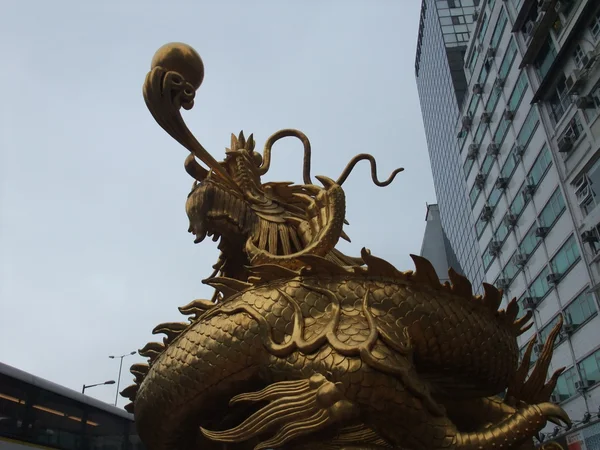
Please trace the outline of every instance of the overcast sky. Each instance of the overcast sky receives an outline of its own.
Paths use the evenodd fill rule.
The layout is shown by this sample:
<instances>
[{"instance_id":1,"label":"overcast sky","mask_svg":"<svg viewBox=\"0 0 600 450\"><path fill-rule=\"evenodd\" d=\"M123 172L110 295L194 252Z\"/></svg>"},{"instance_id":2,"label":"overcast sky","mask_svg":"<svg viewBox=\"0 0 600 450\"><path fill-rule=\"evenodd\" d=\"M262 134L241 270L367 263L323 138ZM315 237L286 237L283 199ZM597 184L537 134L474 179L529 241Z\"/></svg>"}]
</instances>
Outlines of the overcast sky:
<instances>
[{"instance_id":1,"label":"overcast sky","mask_svg":"<svg viewBox=\"0 0 600 450\"><path fill-rule=\"evenodd\" d=\"M416 0L224 1L159 2L146 0L62 1L2 0L0 8L1 99L0 108L0 361L76 390L83 385L117 378L119 364L107 355L128 353L158 338L150 333L157 323L184 320L176 308L194 299L211 297L211 290L200 283L216 260L218 251L211 240L194 246L183 205L193 181L182 168L187 152L154 122L143 101L141 87L154 52L166 42L181 41L192 45L203 58L206 74L193 110L183 115L200 142L220 161L232 132L254 133L259 149L269 135L281 128L298 128L309 136L313 150L313 174L337 177L351 157L360 152L373 153L380 166L380 177L385 179L396 166L406 167L391 186L382 189L371 185L368 166L358 166L346 183L349 244L341 248L356 257L363 245L403 270L414 268L408 253L419 253L425 225L426 202L433 203L435 198L414 75L414 62L420 3ZM272 167L265 179L301 182L301 143L292 139L276 143ZM116 386L100 386L86 393L112 403ZM132 376L125 369L120 388L131 384ZM125 366L144 360L137 355L127 358Z\"/></svg>"}]
</instances>

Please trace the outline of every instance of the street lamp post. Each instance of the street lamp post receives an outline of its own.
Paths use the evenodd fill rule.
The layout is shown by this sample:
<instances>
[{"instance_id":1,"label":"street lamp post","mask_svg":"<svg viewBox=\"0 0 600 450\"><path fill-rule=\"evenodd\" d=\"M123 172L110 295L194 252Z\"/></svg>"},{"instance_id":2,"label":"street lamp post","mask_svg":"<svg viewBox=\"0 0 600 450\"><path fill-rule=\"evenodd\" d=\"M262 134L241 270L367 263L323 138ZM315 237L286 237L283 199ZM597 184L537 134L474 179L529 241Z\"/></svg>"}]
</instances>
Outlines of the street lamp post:
<instances>
[{"instance_id":1,"label":"street lamp post","mask_svg":"<svg viewBox=\"0 0 600 450\"><path fill-rule=\"evenodd\" d=\"M119 372L118 376L116 393L115 397L115 401L114 405L117 406L118 397L119 393L119 390L121 375L123 360L123 358L129 356L133 355L137 353L138 352L134 351L130 352L130 353L118 356L114 356L114 355L109 356L110 359L114 359L119 358L120 360Z\"/></svg>"},{"instance_id":2,"label":"street lamp post","mask_svg":"<svg viewBox=\"0 0 600 450\"><path fill-rule=\"evenodd\" d=\"M90 385L86 385L84 384L82 388L82 394L84 394L86 389L89 388L101 385L108 385L115 384L115 382L114 380L110 380L102 383L99 383Z\"/></svg>"}]
</instances>

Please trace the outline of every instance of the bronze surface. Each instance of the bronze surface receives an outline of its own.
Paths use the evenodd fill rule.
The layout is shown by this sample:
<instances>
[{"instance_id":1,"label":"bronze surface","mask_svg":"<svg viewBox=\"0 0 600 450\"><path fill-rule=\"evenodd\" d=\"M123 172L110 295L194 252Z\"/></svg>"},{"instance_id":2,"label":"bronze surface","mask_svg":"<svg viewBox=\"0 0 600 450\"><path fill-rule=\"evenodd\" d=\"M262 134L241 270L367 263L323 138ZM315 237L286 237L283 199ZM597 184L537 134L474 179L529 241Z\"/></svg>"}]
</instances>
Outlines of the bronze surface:
<instances>
[{"instance_id":1,"label":"bronze surface","mask_svg":"<svg viewBox=\"0 0 600 450\"><path fill-rule=\"evenodd\" d=\"M363 248L360 258L347 256L336 249L339 238L349 239L344 231L346 198L342 185L358 161L370 161L372 181L379 186L389 185L400 168L385 181L378 181L375 159L370 155L357 155L337 180L316 176L321 186L311 182L311 147L306 135L296 130L281 130L268 139L262 154L256 151L253 136L233 135L223 161L217 162L189 131L179 111L191 108L204 75L204 65L195 51L185 44L170 44L157 51L144 85L144 99L156 121L191 153L183 165L195 181L185 206L197 244L211 235L222 253L205 283L216 289L212 300L198 299L180 308L187 322L159 324L152 333L166 335L161 342L150 342L139 351L149 362L131 366L136 382L121 393L133 401L125 408L135 414L139 435L148 449L338 449L371 450L387 448L410 450L533 449L533 438L549 421L571 423L564 410L548 401L562 369L546 380L553 346L563 321L552 331L532 371L529 364L534 338L519 365L517 337L531 327L531 313L520 315L515 298L499 311L503 292L485 283L485 296L474 296L470 281L449 268L451 283L441 284L430 262L414 255L415 271L402 272ZM273 145L283 137L297 137L304 145L303 184L260 181L269 169Z\"/></svg>"}]
</instances>

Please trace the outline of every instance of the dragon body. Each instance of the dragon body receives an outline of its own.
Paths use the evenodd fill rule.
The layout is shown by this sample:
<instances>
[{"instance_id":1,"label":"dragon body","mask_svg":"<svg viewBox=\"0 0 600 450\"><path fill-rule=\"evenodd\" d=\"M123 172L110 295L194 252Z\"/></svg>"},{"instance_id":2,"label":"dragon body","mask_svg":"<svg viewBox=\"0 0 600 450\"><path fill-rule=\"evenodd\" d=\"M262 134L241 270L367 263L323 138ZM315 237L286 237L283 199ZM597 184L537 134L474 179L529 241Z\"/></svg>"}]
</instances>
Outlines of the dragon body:
<instances>
[{"instance_id":1,"label":"dragon body","mask_svg":"<svg viewBox=\"0 0 600 450\"><path fill-rule=\"evenodd\" d=\"M521 316L515 299L501 309L502 291L484 283L485 296L473 295L470 281L450 269L451 283L441 284L429 261L413 255L416 271L402 272L363 248L360 259L347 256L335 248L339 239L345 237L345 195L341 186L358 160L370 160L374 182L382 187L392 181L378 182L373 157L359 154L336 181L318 176L323 188L312 183L310 176L310 144L302 133L287 129L270 137L262 155L254 151L254 139L234 136L223 163L216 162L191 135L179 117L179 107L192 107L197 75L199 58L189 47L179 44L159 50L144 86L145 99L157 122L192 152L184 165L195 181L186 205L191 231L200 243L208 235L219 241L221 255L212 275L203 282L216 289L212 300L196 300L179 309L188 322L159 324L153 332L166 334L162 342L151 342L139 351L150 362L131 366L136 382L121 393L133 401L126 408L134 413L140 436L150 450L185 449L370 449L389 448L412 450L530 449L533 437L549 420L569 422L565 412L548 401L561 369L545 381L553 344L561 324L553 330L531 374L529 362L533 339L519 365L516 338L531 326L529 313ZM296 136L305 144L304 184L262 183L260 178L269 168L272 144L285 136ZM196 157L210 167L210 171L198 165Z\"/></svg>"}]
</instances>

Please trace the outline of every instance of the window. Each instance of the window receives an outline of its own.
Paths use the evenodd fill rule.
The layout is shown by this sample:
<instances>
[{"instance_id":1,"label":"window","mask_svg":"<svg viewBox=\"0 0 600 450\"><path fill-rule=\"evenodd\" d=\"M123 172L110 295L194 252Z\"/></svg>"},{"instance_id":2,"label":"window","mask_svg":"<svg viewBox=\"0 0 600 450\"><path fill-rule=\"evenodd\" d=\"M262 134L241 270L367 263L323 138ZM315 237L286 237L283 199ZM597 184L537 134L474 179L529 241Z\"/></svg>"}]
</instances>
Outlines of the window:
<instances>
[{"instance_id":1,"label":"window","mask_svg":"<svg viewBox=\"0 0 600 450\"><path fill-rule=\"evenodd\" d=\"M595 16L591 23L589 27L591 33L595 41L598 41L600 38L600 10Z\"/></svg>"},{"instance_id":2,"label":"window","mask_svg":"<svg viewBox=\"0 0 600 450\"><path fill-rule=\"evenodd\" d=\"M515 156L515 146L513 146L506 159L500 171L500 176L508 180L511 178L517 166L517 160Z\"/></svg>"},{"instance_id":3,"label":"window","mask_svg":"<svg viewBox=\"0 0 600 450\"><path fill-rule=\"evenodd\" d=\"M485 133L485 132L488 127L489 126L485 123L480 123L475 133L473 138L473 142L479 145L483 140Z\"/></svg>"},{"instance_id":4,"label":"window","mask_svg":"<svg viewBox=\"0 0 600 450\"><path fill-rule=\"evenodd\" d=\"M460 153L462 153L466 139L467 135L467 131L463 129L463 130L460 131L457 136L458 141L458 145L460 149Z\"/></svg>"},{"instance_id":5,"label":"window","mask_svg":"<svg viewBox=\"0 0 600 450\"><path fill-rule=\"evenodd\" d=\"M519 11L522 4L524 0L511 0L512 3L514 7L515 11Z\"/></svg>"},{"instance_id":6,"label":"window","mask_svg":"<svg viewBox=\"0 0 600 450\"><path fill-rule=\"evenodd\" d=\"M503 191L504 190L497 187L494 187L494 188L490 194L487 201L488 205L492 207L493 209L497 205L501 197Z\"/></svg>"},{"instance_id":7,"label":"window","mask_svg":"<svg viewBox=\"0 0 600 450\"><path fill-rule=\"evenodd\" d=\"M578 68L582 68L584 64L583 60L585 56L586 55L581 46L581 45L578 44L575 48L573 52L573 58L575 62L576 67Z\"/></svg>"},{"instance_id":8,"label":"window","mask_svg":"<svg viewBox=\"0 0 600 450\"><path fill-rule=\"evenodd\" d=\"M503 142L510 126L510 122L506 120L501 120L493 136L493 140L496 144L501 145Z\"/></svg>"},{"instance_id":9,"label":"window","mask_svg":"<svg viewBox=\"0 0 600 450\"><path fill-rule=\"evenodd\" d=\"M508 101L507 108L512 111L516 111L525 93L528 86L529 86L526 72L522 71L516 82L512 93Z\"/></svg>"},{"instance_id":10,"label":"window","mask_svg":"<svg viewBox=\"0 0 600 450\"><path fill-rule=\"evenodd\" d=\"M471 74L475 71L474 70L477 60L479 56L479 51L477 47L478 46L474 46L473 52L471 55L468 65L468 69Z\"/></svg>"},{"instance_id":11,"label":"window","mask_svg":"<svg viewBox=\"0 0 600 450\"><path fill-rule=\"evenodd\" d=\"M539 220L541 225L545 227L551 228L565 210L565 202L559 187L557 188L543 209L539 216Z\"/></svg>"},{"instance_id":12,"label":"window","mask_svg":"<svg viewBox=\"0 0 600 450\"><path fill-rule=\"evenodd\" d=\"M478 36L478 40L480 43L483 42L489 23L489 17L487 13L487 12L483 15L481 27Z\"/></svg>"},{"instance_id":13,"label":"window","mask_svg":"<svg viewBox=\"0 0 600 450\"><path fill-rule=\"evenodd\" d=\"M581 372L582 377L586 381L588 387L600 382L600 349L582 360L578 365Z\"/></svg>"},{"instance_id":14,"label":"window","mask_svg":"<svg viewBox=\"0 0 600 450\"><path fill-rule=\"evenodd\" d=\"M534 364L537 360L537 355L535 351L532 351L530 357L530 366ZM519 360L522 361L523 359L524 354L528 346L528 343L521 348L519 354L520 352Z\"/></svg>"},{"instance_id":15,"label":"window","mask_svg":"<svg viewBox=\"0 0 600 450\"><path fill-rule=\"evenodd\" d=\"M528 175L528 179L533 185L538 186L552 163L551 155L546 144L544 146L537 158L533 164Z\"/></svg>"},{"instance_id":16,"label":"window","mask_svg":"<svg viewBox=\"0 0 600 450\"><path fill-rule=\"evenodd\" d=\"M600 83L599 83L591 89L589 94L588 94L591 99L593 103L593 107L586 108L584 111L588 123L592 123L596 118L600 112Z\"/></svg>"},{"instance_id":17,"label":"window","mask_svg":"<svg viewBox=\"0 0 600 450\"><path fill-rule=\"evenodd\" d=\"M490 249L490 244L489 242L482 256L484 266L484 270L487 271L491 265L495 258Z\"/></svg>"},{"instance_id":18,"label":"window","mask_svg":"<svg viewBox=\"0 0 600 450\"><path fill-rule=\"evenodd\" d=\"M481 173L482 173L487 176L491 170L491 169L493 165L494 157L488 154L482 163L481 168Z\"/></svg>"},{"instance_id":19,"label":"window","mask_svg":"<svg viewBox=\"0 0 600 450\"><path fill-rule=\"evenodd\" d=\"M547 295L551 288L546 279L550 272L548 266L546 266L531 284L529 290L531 296L536 297L541 300Z\"/></svg>"},{"instance_id":20,"label":"window","mask_svg":"<svg viewBox=\"0 0 600 450\"><path fill-rule=\"evenodd\" d=\"M519 249L520 253L528 257L532 255L537 248L541 241L540 237L536 236L537 224L534 223L532 227L528 231L524 237L519 245Z\"/></svg>"},{"instance_id":21,"label":"window","mask_svg":"<svg viewBox=\"0 0 600 450\"><path fill-rule=\"evenodd\" d=\"M540 78L540 79L544 80L557 56L557 52L551 37L549 35L548 38L544 44L534 62L534 65Z\"/></svg>"},{"instance_id":22,"label":"window","mask_svg":"<svg viewBox=\"0 0 600 450\"><path fill-rule=\"evenodd\" d=\"M591 167L579 180L576 186L576 196L581 209L584 216L587 216L597 205L600 201L599 199L600 193L600 158Z\"/></svg>"},{"instance_id":23,"label":"window","mask_svg":"<svg viewBox=\"0 0 600 450\"><path fill-rule=\"evenodd\" d=\"M501 63L499 70L499 77L504 78L504 80L507 76L517 53L517 46L513 37L509 43L504 57Z\"/></svg>"},{"instance_id":24,"label":"window","mask_svg":"<svg viewBox=\"0 0 600 450\"><path fill-rule=\"evenodd\" d=\"M482 215L481 213L477 220L475 225L476 231L478 238L480 238L481 237L489 222L488 221L483 219Z\"/></svg>"},{"instance_id":25,"label":"window","mask_svg":"<svg viewBox=\"0 0 600 450\"><path fill-rule=\"evenodd\" d=\"M491 92L485 107L485 111L491 114L493 114L494 111L501 95L501 90L496 88L494 88Z\"/></svg>"},{"instance_id":26,"label":"window","mask_svg":"<svg viewBox=\"0 0 600 450\"><path fill-rule=\"evenodd\" d=\"M508 281L508 285L510 285L515 278L518 273L519 273L521 269L513 263L513 258L516 254L516 250L511 256L507 265L504 267L503 272L504 278Z\"/></svg>"},{"instance_id":27,"label":"window","mask_svg":"<svg viewBox=\"0 0 600 450\"><path fill-rule=\"evenodd\" d=\"M581 136L583 132L583 127L580 120L578 115L575 115L570 121L563 132L562 136L571 136L575 143Z\"/></svg>"},{"instance_id":28,"label":"window","mask_svg":"<svg viewBox=\"0 0 600 450\"><path fill-rule=\"evenodd\" d=\"M2 373L0 377L0 436L7 437L24 444L23 448L32 448L36 446L50 447L66 450L114 450L119 449L142 450L143 448L136 433L133 421L122 416L118 412L112 413L101 410L83 401L61 395L44 388Z\"/></svg>"},{"instance_id":29,"label":"window","mask_svg":"<svg viewBox=\"0 0 600 450\"><path fill-rule=\"evenodd\" d=\"M464 163L463 164L463 169L465 176L465 178L468 178L470 171L474 164L474 160L472 159L466 159Z\"/></svg>"},{"instance_id":30,"label":"window","mask_svg":"<svg viewBox=\"0 0 600 450\"><path fill-rule=\"evenodd\" d=\"M536 108L532 106L518 134L517 139L517 143L522 146L526 148L537 127L539 123L539 116Z\"/></svg>"},{"instance_id":31,"label":"window","mask_svg":"<svg viewBox=\"0 0 600 450\"><path fill-rule=\"evenodd\" d=\"M597 315L597 308L592 294L584 291L584 292L577 296L564 310L567 322L577 328L591 317Z\"/></svg>"},{"instance_id":32,"label":"window","mask_svg":"<svg viewBox=\"0 0 600 450\"><path fill-rule=\"evenodd\" d=\"M523 195L517 194L514 199L509 208L511 213L518 217L520 216L524 209L527 203ZM518 192L522 192L524 188L525 184L525 181L521 186Z\"/></svg>"},{"instance_id":33,"label":"window","mask_svg":"<svg viewBox=\"0 0 600 450\"><path fill-rule=\"evenodd\" d=\"M558 322L560 317L560 314L558 314L548 323L539 331L539 338L538 342L544 345L547 341L550 333L554 327ZM560 344L561 340L560 334L556 341L556 344Z\"/></svg>"},{"instance_id":34,"label":"window","mask_svg":"<svg viewBox=\"0 0 600 450\"><path fill-rule=\"evenodd\" d=\"M507 17L503 8L500 14L496 25L494 29L490 44L490 46L497 49L507 23Z\"/></svg>"},{"instance_id":35,"label":"window","mask_svg":"<svg viewBox=\"0 0 600 450\"><path fill-rule=\"evenodd\" d=\"M504 222L503 220L496 231L496 232L494 236L494 239L499 242L504 243L505 240L508 235L509 231L509 229Z\"/></svg>"},{"instance_id":36,"label":"window","mask_svg":"<svg viewBox=\"0 0 600 450\"><path fill-rule=\"evenodd\" d=\"M482 85L484 85L487 80L489 74L489 70L491 67L491 63L486 60L482 66L477 82L481 84Z\"/></svg>"},{"instance_id":37,"label":"window","mask_svg":"<svg viewBox=\"0 0 600 450\"><path fill-rule=\"evenodd\" d=\"M471 207L473 208L478 198L481 191L479 187L476 185L474 185L471 189L469 196L470 198Z\"/></svg>"},{"instance_id":38,"label":"window","mask_svg":"<svg viewBox=\"0 0 600 450\"><path fill-rule=\"evenodd\" d=\"M558 396L559 401L564 401L576 395L577 391L575 387L575 383L577 380L577 373L574 367L572 367L561 374L558 378L556 386L554 392L554 394Z\"/></svg>"},{"instance_id":39,"label":"window","mask_svg":"<svg viewBox=\"0 0 600 450\"><path fill-rule=\"evenodd\" d=\"M551 111L551 118L553 119L555 126L562 117L571 104L571 101L568 94L569 91L566 84L566 78L564 74L561 74L556 84L548 101Z\"/></svg>"},{"instance_id":40,"label":"window","mask_svg":"<svg viewBox=\"0 0 600 450\"><path fill-rule=\"evenodd\" d=\"M571 235L569 238L558 251L552 259L551 262L552 271L560 275L564 275L580 258L579 248L574 235Z\"/></svg>"},{"instance_id":41,"label":"window","mask_svg":"<svg viewBox=\"0 0 600 450\"><path fill-rule=\"evenodd\" d=\"M480 98L478 95L473 95L471 98L467 112L467 115L471 117L472 119L475 115L475 114Z\"/></svg>"}]
</instances>

